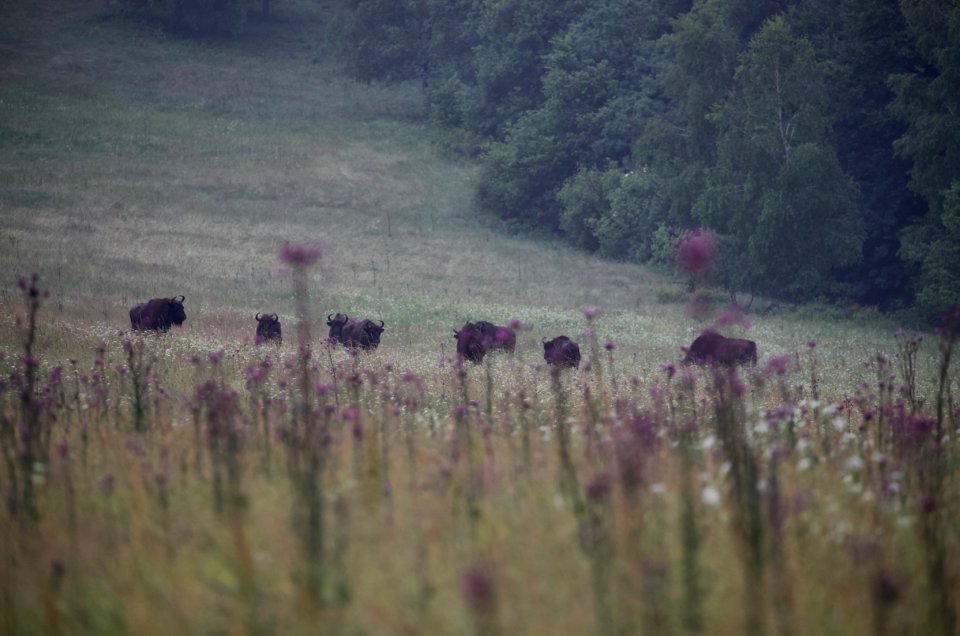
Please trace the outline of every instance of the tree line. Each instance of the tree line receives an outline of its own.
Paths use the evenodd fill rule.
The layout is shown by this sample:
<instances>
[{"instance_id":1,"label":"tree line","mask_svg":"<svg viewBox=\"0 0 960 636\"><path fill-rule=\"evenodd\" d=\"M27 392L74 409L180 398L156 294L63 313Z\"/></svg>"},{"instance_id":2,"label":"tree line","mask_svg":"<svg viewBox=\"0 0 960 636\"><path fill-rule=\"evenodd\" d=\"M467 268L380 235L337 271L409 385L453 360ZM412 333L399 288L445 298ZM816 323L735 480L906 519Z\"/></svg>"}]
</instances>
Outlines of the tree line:
<instances>
[{"instance_id":1,"label":"tree line","mask_svg":"<svg viewBox=\"0 0 960 636\"><path fill-rule=\"evenodd\" d=\"M669 262L678 237L693 226L713 229L721 243L717 282L730 288L795 300L844 298L889 309L916 304L931 317L957 301L960 291L960 7L951 0L838 0L353 0L347 48L355 75L366 80L420 79L426 88L433 118L458 150L479 156L483 167L476 198L483 209L520 224L549 228L583 249L638 262Z\"/></svg>"},{"instance_id":2,"label":"tree line","mask_svg":"<svg viewBox=\"0 0 960 636\"><path fill-rule=\"evenodd\" d=\"M356 77L365 81L422 81L431 117L449 148L481 161L478 206L514 225L549 229L579 247L608 257L652 264L671 262L678 238L692 228L710 228L720 244L714 282L727 288L796 301L844 299L889 310L915 306L931 319L960 299L960 7L948 0L744 0L349 0L342 34L344 59ZM251 0L115 0L132 5L165 3L171 6L256 6Z\"/></svg>"}]
</instances>

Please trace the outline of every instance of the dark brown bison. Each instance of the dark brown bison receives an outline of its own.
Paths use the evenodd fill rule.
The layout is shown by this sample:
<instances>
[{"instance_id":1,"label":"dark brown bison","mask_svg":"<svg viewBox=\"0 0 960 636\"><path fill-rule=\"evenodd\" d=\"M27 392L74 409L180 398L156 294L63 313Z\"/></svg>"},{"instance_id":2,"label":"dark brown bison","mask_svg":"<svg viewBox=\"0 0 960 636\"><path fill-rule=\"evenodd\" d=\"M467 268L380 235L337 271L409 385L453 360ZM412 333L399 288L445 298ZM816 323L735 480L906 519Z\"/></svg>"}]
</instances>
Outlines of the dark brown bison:
<instances>
[{"instance_id":1,"label":"dark brown bison","mask_svg":"<svg viewBox=\"0 0 960 636\"><path fill-rule=\"evenodd\" d=\"M730 366L744 364L757 365L757 353L755 341L743 339L727 338L709 329L696 338L690 346L683 360L683 364L712 365L719 365Z\"/></svg>"},{"instance_id":2,"label":"dark brown bison","mask_svg":"<svg viewBox=\"0 0 960 636\"><path fill-rule=\"evenodd\" d=\"M129 312L132 329L136 331L147 331L166 332L172 325L181 326L186 318L183 304L185 297L181 295L171 298L156 298L144 303L136 305Z\"/></svg>"},{"instance_id":3,"label":"dark brown bison","mask_svg":"<svg viewBox=\"0 0 960 636\"><path fill-rule=\"evenodd\" d=\"M516 334L512 328L505 326L499 326L486 321L467 322L459 331L454 331L454 336L457 341L457 354L462 358L478 364L482 361L486 354L496 351L514 352L516 344Z\"/></svg>"},{"instance_id":4,"label":"dark brown bison","mask_svg":"<svg viewBox=\"0 0 960 636\"><path fill-rule=\"evenodd\" d=\"M549 341L544 338L542 341L544 348L544 358L548 364L562 368L578 368L580 363L581 357L580 350L578 344L565 335L561 335Z\"/></svg>"},{"instance_id":5,"label":"dark brown bison","mask_svg":"<svg viewBox=\"0 0 960 636\"><path fill-rule=\"evenodd\" d=\"M351 319L345 314L339 314L333 315L328 315L327 323L330 327L329 338L345 346L368 350L377 348L380 343L381 334L385 330L383 321L374 321L367 319L359 320Z\"/></svg>"},{"instance_id":6,"label":"dark brown bison","mask_svg":"<svg viewBox=\"0 0 960 636\"><path fill-rule=\"evenodd\" d=\"M282 331L280 322L277 314L272 314L262 315L258 312L255 317L258 322L256 330L256 341L258 344L263 342L272 341L278 344L282 344Z\"/></svg>"},{"instance_id":7,"label":"dark brown bison","mask_svg":"<svg viewBox=\"0 0 960 636\"><path fill-rule=\"evenodd\" d=\"M368 319L361 320L352 320L347 322L344 326L342 332L343 344L348 347L354 347L367 350L377 348L380 343L380 337L384 330L384 325L383 321L379 321L375 322Z\"/></svg>"}]
</instances>

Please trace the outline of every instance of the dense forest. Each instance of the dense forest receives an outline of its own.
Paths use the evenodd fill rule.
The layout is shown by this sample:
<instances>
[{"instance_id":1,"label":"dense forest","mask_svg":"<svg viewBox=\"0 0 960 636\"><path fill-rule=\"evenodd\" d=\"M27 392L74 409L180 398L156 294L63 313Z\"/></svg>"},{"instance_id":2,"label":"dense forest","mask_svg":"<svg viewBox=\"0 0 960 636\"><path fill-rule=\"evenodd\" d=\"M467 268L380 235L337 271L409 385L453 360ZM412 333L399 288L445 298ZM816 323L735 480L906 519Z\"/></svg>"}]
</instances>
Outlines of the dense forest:
<instances>
[{"instance_id":1,"label":"dense forest","mask_svg":"<svg viewBox=\"0 0 960 636\"><path fill-rule=\"evenodd\" d=\"M355 77L369 82L420 81L425 89L431 117L449 150L479 159L482 167L477 193L478 206L513 225L547 230L588 251L641 263L670 263L679 237L698 227L710 230L719 246L713 285L793 301L838 300L888 309L915 307L932 319L960 298L960 5L949 0L713 0L352 0L344 12L341 53ZM172 28L197 32L239 32L246 11L270 12L269 0L117 0L127 11L165 14Z\"/></svg>"}]
</instances>

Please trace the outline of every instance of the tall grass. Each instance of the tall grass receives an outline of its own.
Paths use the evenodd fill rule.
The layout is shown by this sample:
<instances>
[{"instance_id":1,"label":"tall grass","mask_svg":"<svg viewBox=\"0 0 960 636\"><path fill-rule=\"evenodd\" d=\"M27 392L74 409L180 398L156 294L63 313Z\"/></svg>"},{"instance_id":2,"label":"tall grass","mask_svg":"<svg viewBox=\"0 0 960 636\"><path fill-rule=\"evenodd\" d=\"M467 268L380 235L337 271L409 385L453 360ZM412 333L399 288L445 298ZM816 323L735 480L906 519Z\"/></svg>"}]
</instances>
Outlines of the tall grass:
<instances>
[{"instance_id":1,"label":"tall grass","mask_svg":"<svg viewBox=\"0 0 960 636\"><path fill-rule=\"evenodd\" d=\"M955 575L960 544L948 529L957 512L956 411L938 417L934 402L912 403L906 389L888 397L885 388L818 382L816 401L810 384L813 357L773 357L758 369L679 369L669 362L642 378L611 348L581 370L552 371L503 354L476 366L400 348L361 355L312 338L279 348L242 344L207 350L182 348L184 336L109 334L97 348L59 365L52 349L35 347L56 324L45 317L50 305L37 281L24 284L19 336L23 353L4 351L5 382L2 388L3 453L9 460L1 482L9 502L0 516L0 545L11 576L3 578L2 613L6 633L152 633L159 624L182 632L390 633L726 633L956 633ZM955 404L956 370L950 363L953 331L944 327L939 362L918 358L916 395L944 394L944 403ZM151 364L148 379L131 382L131 350ZM591 313L583 328L597 329L610 314ZM828 357L818 342L818 374ZM622 364L618 384L608 378Z\"/></svg>"}]
</instances>

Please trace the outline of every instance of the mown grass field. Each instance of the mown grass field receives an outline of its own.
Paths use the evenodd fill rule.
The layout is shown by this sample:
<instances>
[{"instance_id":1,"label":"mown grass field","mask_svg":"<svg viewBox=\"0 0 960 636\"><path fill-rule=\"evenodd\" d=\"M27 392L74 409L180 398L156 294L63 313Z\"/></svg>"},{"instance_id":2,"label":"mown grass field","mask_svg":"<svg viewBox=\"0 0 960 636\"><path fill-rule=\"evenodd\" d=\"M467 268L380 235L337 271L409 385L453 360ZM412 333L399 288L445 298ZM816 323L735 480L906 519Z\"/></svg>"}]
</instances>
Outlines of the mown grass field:
<instances>
[{"instance_id":1,"label":"mown grass field","mask_svg":"<svg viewBox=\"0 0 960 636\"><path fill-rule=\"evenodd\" d=\"M956 406L951 400L937 417L937 395L956 395L957 367L944 368L933 333L910 355L889 321L863 311L850 318L828 308L785 308L724 329L758 342L761 363L734 376L679 368L680 350L720 313L693 318L682 277L576 253L543 237L511 235L472 208L474 165L446 155L432 143L417 85L368 86L349 81L335 63L337 4L278 2L279 21L252 25L246 38L202 43L110 18L100 6L68 1L7 4L0 27L0 272L0 350L4 509L0 514L0 632L15 634L635 634L955 634L958 587ZM454 359L453 329L476 318L521 321L516 354L461 368ZM284 241L323 245L323 255L308 270L312 357L298 357L293 276L277 256ZM325 315L338 311L385 320L387 328L378 351L359 355L323 344ZM161 338L130 336L127 311L136 301L186 295L187 323ZM28 311L16 277L36 272L50 295L39 307L34 377L23 359ZM540 338L561 333L577 338L589 363L557 375L544 368ZM280 349L252 344L256 311L280 313L286 340ZM945 433L934 448L924 436L934 423ZM915 362L914 380L900 367Z\"/></svg>"}]
</instances>

